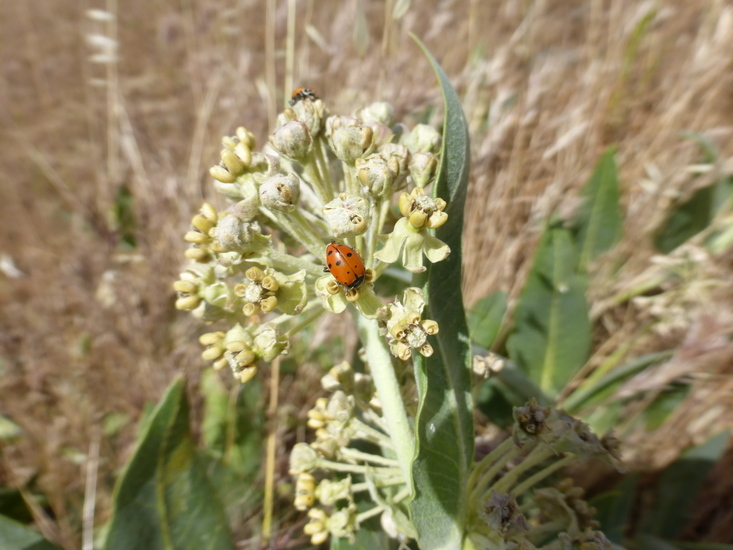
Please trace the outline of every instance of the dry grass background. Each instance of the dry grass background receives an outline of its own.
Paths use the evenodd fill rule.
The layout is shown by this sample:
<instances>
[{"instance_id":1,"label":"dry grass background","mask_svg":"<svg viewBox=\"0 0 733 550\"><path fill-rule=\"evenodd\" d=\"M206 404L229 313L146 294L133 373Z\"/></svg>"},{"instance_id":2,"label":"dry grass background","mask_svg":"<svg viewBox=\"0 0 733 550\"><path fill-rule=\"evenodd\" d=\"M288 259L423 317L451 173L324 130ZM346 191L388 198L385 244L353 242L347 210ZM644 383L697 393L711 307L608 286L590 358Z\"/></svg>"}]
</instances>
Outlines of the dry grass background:
<instances>
[{"instance_id":1,"label":"dry grass background","mask_svg":"<svg viewBox=\"0 0 733 550\"><path fill-rule=\"evenodd\" d=\"M0 486L22 486L30 481L47 496L53 521L37 508L44 534L70 549L79 546L88 452L99 442L97 522L106 519L115 475L131 452L135 424L146 402L157 400L175 373L184 372L196 381L201 364L196 336L202 328L174 310L171 286L182 260L182 234L203 199L215 201L206 168L218 160L219 137L244 123L262 142L291 85L312 85L337 113L380 98L395 104L398 115L414 122L430 105L439 105L439 91L429 67L406 33L418 34L440 61L463 98L472 136L473 163L465 239L465 290L468 303L498 288L517 296L543 222L551 212L567 210L605 147L616 144L627 219L623 241L608 262L623 262L621 276L592 288L598 304L653 269L651 238L674 197L691 192L690 166L699 161L699 149L679 132L702 132L721 150L721 170L733 171L733 8L722 1L440 0L417 1L400 21L389 22L382 2L326 0L148 2L141 0L96 5L65 0L0 2L0 221L0 252L12 258L24 277L0 276L0 412L22 426L24 436L1 447ZM699 276L718 283L730 280L731 258L708 259L679 289L684 312L666 333L648 332L633 349L650 351L685 338L690 353L675 372L643 382L658 390L672 378L688 377L695 390L659 431L636 436L632 460L643 468L666 464L685 446L733 424L731 363L730 334L731 287L719 284L702 291L693 284ZM612 344L643 330L652 314L634 305L601 309L596 313ZM121 184L131 189L138 226L136 250L123 251L109 212ZM690 532L700 540L733 541L732 518L706 514ZM84 37L92 33L116 33L120 62L106 65L88 61L96 51ZM89 7L119 11L115 28L85 16ZM730 502L733 484L720 483L706 495L709 504ZM132 420L114 433L103 431L104 422L122 413ZM635 40L640 20L652 12L647 29ZM291 392L298 380L284 380L282 392ZM606 347L595 354L596 363L613 350ZM288 32L288 15L295 13L294 27ZM730 478L730 459L720 479ZM292 38L292 67L288 55L288 38Z\"/></svg>"}]
</instances>

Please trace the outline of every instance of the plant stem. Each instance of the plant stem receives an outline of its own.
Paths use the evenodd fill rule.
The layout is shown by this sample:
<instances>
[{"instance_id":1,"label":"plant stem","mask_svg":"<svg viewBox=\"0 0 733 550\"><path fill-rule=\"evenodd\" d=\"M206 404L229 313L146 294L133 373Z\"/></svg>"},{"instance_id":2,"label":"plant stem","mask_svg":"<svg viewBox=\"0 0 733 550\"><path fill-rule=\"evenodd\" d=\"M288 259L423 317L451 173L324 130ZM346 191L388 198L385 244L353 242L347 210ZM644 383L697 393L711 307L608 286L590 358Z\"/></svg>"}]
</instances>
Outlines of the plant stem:
<instances>
[{"instance_id":1,"label":"plant stem","mask_svg":"<svg viewBox=\"0 0 733 550\"><path fill-rule=\"evenodd\" d=\"M395 448L395 452L410 493L413 491L411 472L412 462L415 455L415 436L407 415L401 395L400 388L392 363L392 357L383 339L379 334L377 321L369 319L357 314L357 322L362 343L366 352L366 358L371 370L391 439Z\"/></svg>"},{"instance_id":2,"label":"plant stem","mask_svg":"<svg viewBox=\"0 0 733 550\"><path fill-rule=\"evenodd\" d=\"M520 463L499 480L492 488L501 493L508 493L520 475L536 466L554 454L551 449L543 445L538 445Z\"/></svg>"},{"instance_id":3,"label":"plant stem","mask_svg":"<svg viewBox=\"0 0 733 550\"><path fill-rule=\"evenodd\" d=\"M480 498L483 494L489 484L504 467L519 454L520 449L515 446L506 451L507 452L497 456L496 460L490 468L483 473L473 489L471 489L471 495L469 501L473 501L474 498Z\"/></svg>"},{"instance_id":4,"label":"plant stem","mask_svg":"<svg viewBox=\"0 0 733 550\"><path fill-rule=\"evenodd\" d=\"M531 487L551 474L561 468L572 463L577 457L573 455L569 455L549 465L545 468L524 480L524 481L515 487L512 492L516 495L519 495L531 488Z\"/></svg>"}]
</instances>

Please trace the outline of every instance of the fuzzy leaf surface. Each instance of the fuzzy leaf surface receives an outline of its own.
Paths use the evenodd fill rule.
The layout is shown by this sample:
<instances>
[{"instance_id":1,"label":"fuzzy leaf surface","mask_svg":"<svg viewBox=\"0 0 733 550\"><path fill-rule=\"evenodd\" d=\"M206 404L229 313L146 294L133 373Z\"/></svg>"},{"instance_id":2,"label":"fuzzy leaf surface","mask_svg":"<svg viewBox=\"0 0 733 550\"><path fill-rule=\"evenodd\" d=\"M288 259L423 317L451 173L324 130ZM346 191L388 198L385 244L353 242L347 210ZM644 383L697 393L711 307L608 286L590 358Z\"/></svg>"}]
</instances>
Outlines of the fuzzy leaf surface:
<instances>
[{"instance_id":1,"label":"fuzzy leaf surface","mask_svg":"<svg viewBox=\"0 0 733 550\"><path fill-rule=\"evenodd\" d=\"M234 550L228 533L226 517L214 493L197 456L196 446L190 432L189 409L183 380L179 378L173 382L151 416L134 455L128 463L115 491L113 513L105 546L106 550L127 550L133 548L144 548L148 550Z\"/></svg>"},{"instance_id":2,"label":"fuzzy leaf surface","mask_svg":"<svg viewBox=\"0 0 733 550\"><path fill-rule=\"evenodd\" d=\"M468 129L459 98L440 66L420 41L413 36L432 65L440 83L443 96L445 113L440 168L432 194L447 201L448 222L436 230L435 236L449 245L451 252L447 259L429 266L421 278L428 304L422 316L439 322L440 332L429 339L435 351L428 359L416 354L416 376L419 398L416 432L419 449L413 467L413 478L416 494L411 504L412 519L418 532L418 542L422 550L437 549L459 549L462 544L465 518L467 472L473 456L473 425L470 386L470 345L461 289L461 237L470 159Z\"/></svg>"}]
</instances>

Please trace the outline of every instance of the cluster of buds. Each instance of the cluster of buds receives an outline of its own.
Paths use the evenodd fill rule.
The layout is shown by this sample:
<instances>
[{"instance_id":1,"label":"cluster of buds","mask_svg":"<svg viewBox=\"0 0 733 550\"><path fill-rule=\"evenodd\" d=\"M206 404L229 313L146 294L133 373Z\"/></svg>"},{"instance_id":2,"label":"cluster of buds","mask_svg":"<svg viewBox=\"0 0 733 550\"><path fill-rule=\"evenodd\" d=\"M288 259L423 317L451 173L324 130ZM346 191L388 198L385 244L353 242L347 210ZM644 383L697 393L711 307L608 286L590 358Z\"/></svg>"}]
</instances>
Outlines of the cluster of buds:
<instances>
[{"instance_id":1,"label":"cluster of buds","mask_svg":"<svg viewBox=\"0 0 733 550\"><path fill-rule=\"evenodd\" d=\"M409 528L395 522L394 517L405 518L404 502L408 494L405 481L396 461L391 458L357 449L352 443L372 445L375 449L390 450L392 445L375 399L372 381L368 375L356 372L345 362L334 367L321 380L322 387L331 395L317 400L315 405L308 413L308 426L315 431L315 442L295 444L290 456L290 474L296 478L294 506L299 510L307 512L309 520L304 529L315 546L331 536L353 539L355 531L364 520L377 515L389 524L397 536L408 538ZM361 492L368 492L376 502L375 507L356 513L355 496Z\"/></svg>"},{"instance_id":2,"label":"cluster of buds","mask_svg":"<svg viewBox=\"0 0 733 550\"><path fill-rule=\"evenodd\" d=\"M586 548L590 550L611 549L611 545L603 534L595 530L599 524L592 518L596 511L583 499L584 491L565 478L555 486L534 489L536 485L571 463L591 459L599 459L619 468L618 441L611 435L600 439L581 421L560 410L540 406L533 398L525 406L515 407L513 434L473 466L468 484L469 492L468 502L480 503L469 515L469 536L475 547L533 549L541 541L545 543L541 549ZM521 495L521 509L516 504Z\"/></svg>"},{"instance_id":3,"label":"cluster of buds","mask_svg":"<svg viewBox=\"0 0 733 550\"><path fill-rule=\"evenodd\" d=\"M229 366L237 380L248 381L261 363L288 352L290 338L325 311L340 313L351 307L357 315L380 320L393 355L407 361L413 349L426 356L433 352L426 336L437 333L437 323L418 318L422 307L411 298L392 304L378 293L377 281L388 266L401 258L405 268L416 273L425 270L424 257L433 262L445 259L450 249L431 233L446 222L445 201L425 193L435 179L439 164L440 132L422 123L411 130L395 120L394 110L388 103L376 103L356 111L352 116L331 115L313 90L299 88L290 105L278 116L278 126L259 152L253 134L242 127L223 139L219 163L210 169L215 189L232 204L220 210L207 203L194 215L184 239L190 245L184 254L190 263L173 286L178 295L176 306L207 322L226 321L232 328L203 335L203 357L217 368ZM333 269L324 275L326 246L336 240L355 252L364 265L363 274L352 284L346 284ZM395 216L389 206L397 198L401 217Z\"/></svg>"}]
</instances>

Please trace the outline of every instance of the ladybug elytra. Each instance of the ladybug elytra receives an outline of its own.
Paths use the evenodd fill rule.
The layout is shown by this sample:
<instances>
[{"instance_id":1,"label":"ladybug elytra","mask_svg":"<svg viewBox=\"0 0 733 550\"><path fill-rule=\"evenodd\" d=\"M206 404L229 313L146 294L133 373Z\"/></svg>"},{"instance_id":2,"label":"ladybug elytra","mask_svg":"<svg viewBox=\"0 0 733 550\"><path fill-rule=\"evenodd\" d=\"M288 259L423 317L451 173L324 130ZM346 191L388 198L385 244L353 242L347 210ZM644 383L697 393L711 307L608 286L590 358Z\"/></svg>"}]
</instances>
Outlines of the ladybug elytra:
<instances>
[{"instance_id":1,"label":"ladybug elytra","mask_svg":"<svg viewBox=\"0 0 733 550\"><path fill-rule=\"evenodd\" d=\"M333 241L326 247L326 261L327 267L323 270L330 272L339 284L346 287L350 290L358 288L365 280L366 269L364 263L357 253L353 249L346 245Z\"/></svg>"},{"instance_id":2,"label":"ladybug elytra","mask_svg":"<svg viewBox=\"0 0 733 550\"><path fill-rule=\"evenodd\" d=\"M291 100L289 102L291 106L293 106L300 101L306 99L314 100L318 99L316 91L311 88L305 87L299 87L292 92Z\"/></svg>"}]
</instances>

